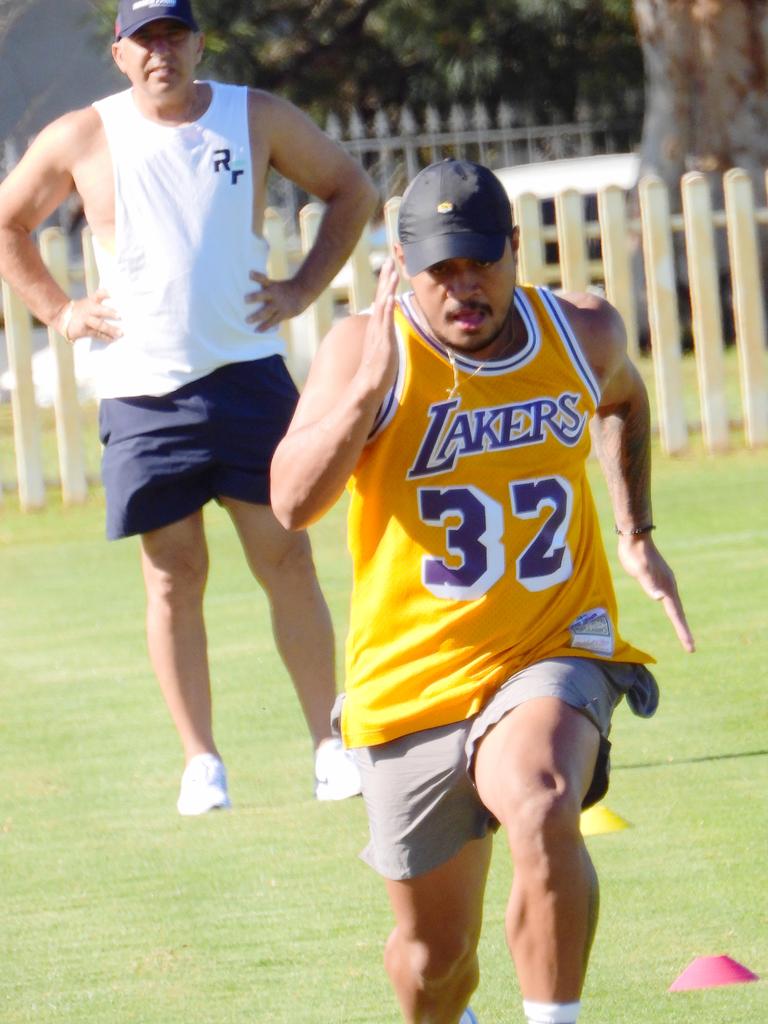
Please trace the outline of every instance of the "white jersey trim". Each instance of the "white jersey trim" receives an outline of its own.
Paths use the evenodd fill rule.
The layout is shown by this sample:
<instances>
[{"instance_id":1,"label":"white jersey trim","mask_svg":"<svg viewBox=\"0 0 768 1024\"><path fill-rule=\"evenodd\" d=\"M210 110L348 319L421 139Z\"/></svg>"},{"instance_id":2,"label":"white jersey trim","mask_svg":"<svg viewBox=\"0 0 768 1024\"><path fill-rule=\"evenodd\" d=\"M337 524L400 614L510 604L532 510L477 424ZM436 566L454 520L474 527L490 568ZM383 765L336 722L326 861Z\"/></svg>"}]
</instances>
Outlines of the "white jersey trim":
<instances>
[{"instance_id":1,"label":"white jersey trim","mask_svg":"<svg viewBox=\"0 0 768 1024\"><path fill-rule=\"evenodd\" d=\"M554 294L548 288L539 285L535 289L549 313L554 326L574 367L592 396L596 407L600 405L601 389L588 362L579 342Z\"/></svg>"},{"instance_id":2,"label":"white jersey trim","mask_svg":"<svg viewBox=\"0 0 768 1024\"><path fill-rule=\"evenodd\" d=\"M400 401L403 393L407 360L405 343L400 327L395 323L395 330L398 353L398 366L395 381L386 394L377 413L365 444L367 444L380 435L392 421L400 406Z\"/></svg>"},{"instance_id":3,"label":"white jersey trim","mask_svg":"<svg viewBox=\"0 0 768 1024\"><path fill-rule=\"evenodd\" d=\"M400 296L400 306L414 330L425 343L441 358L463 372L472 376L498 376L521 369L538 354L541 344L541 336L537 320L524 294L516 288L514 298L515 306L521 317L526 328L526 338L522 349L507 358L490 360L478 360L455 351L449 356L446 347L423 327L415 311L413 291Z\"/></svg>"}]
</instances>

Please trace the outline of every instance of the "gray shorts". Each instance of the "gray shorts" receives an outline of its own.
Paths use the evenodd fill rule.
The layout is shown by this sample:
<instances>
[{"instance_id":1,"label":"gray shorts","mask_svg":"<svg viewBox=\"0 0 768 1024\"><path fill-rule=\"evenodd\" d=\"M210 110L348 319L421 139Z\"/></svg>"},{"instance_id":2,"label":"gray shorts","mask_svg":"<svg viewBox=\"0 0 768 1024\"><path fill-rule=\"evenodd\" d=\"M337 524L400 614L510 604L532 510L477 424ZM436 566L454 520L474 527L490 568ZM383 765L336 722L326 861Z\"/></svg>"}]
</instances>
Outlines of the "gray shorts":
<instances>
[{"instance_id":1,"label":"gray shorts","mask_svg":"<svg viewBox=\"0 0 768 1024\"><path fill-rule=\"evenodd\" d=\"M601 661L596 659L564 657L539 662L512 676L473 718L444 726L417 732L384 744L352 749L361 774L363 795L369 820L370 840L361 858L386 878L400 880L426 873L453 857L468 841L482 837L499 824L482 803L471 778L475 749L482 737L510 711L530 699L554 696L585 714L599 730L601 742L593 779L583 805L589 807L605 796L608 786L610 745L608 738L613 710L625 694L629 696L633 710L644 717L654 713L658 700L658 687L645 665Z\"/></svg>"}]
</instances>

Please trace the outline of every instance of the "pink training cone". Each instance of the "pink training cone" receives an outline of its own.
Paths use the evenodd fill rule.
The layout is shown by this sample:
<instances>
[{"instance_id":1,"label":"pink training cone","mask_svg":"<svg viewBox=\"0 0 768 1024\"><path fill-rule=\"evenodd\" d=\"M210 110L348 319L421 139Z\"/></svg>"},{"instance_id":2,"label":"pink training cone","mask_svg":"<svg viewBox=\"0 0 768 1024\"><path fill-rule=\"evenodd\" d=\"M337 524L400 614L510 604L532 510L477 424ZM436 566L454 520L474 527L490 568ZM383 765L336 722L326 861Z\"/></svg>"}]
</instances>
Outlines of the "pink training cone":
<instances>
[{"instance_id":1,"label":"pink training cone","mask_svg":"<svg viewBox=\"0 0 768 1024\"><path fill-rule=\"evenodd\" d=\"M669 987L668 991L681 991L705 988L741 983L758 980L758 976L741 964L727 956L697 957L679 976Z\"/></svg>"}]
</instances>

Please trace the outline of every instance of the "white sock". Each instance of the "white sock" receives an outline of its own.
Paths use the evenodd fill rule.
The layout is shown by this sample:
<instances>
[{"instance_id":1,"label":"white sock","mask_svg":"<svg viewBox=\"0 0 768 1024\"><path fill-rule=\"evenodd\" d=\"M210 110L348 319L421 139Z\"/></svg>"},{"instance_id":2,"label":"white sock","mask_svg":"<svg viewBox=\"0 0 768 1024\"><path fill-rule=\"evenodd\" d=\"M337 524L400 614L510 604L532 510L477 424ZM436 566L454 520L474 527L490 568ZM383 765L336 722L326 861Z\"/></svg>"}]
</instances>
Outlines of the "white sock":
<instances>
[{"instance_id":1,"label":"white sock","mask_svg":"<svg viewBox=\"0 0 768 1024\"><path fill-rule=\"evenodd\" d=\"M523 1000L523 1008L528 1024L576 1024L581 1006L579 1001L568 1003L541 1003L528 1000Z\"/></svg>"}]
</instances>

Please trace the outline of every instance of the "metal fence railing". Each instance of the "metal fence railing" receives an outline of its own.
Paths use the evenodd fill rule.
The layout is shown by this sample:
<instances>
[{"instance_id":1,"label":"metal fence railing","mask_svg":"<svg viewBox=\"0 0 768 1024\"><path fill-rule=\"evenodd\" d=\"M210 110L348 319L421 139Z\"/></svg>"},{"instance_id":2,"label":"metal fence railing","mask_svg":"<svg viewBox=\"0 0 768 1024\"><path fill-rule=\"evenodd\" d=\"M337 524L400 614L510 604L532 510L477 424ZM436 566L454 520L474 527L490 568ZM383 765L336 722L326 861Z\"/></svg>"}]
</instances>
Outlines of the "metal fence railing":
<instances>
[{"instance_id":1,"label":"metal fence railing","mask_svg":"<svg viewBox=\"0 0 768 1024\"><path fill-rule=\"evenodd\" d=\"M627 152L636 148L641 137L642 113L640 100L630 97L626 101L626 115L619 119L600 110L582 107L573 122L545 124L535 118L529 110L502 102L492 109L480 102L467 107L454 104L445 115L428 106L419 114L404 106L394 118L379 110L369 124L355 111L346 119L331 114L325 126L326 133L360 161L374 180L382 200L402 192L406 184L425 165L448 156L471 159L495 169L509 166L602 153ZM283 213L291 224L308 198L287 180L275 176L270 181L270 204Z\"/></svg>"}]
</instances>

